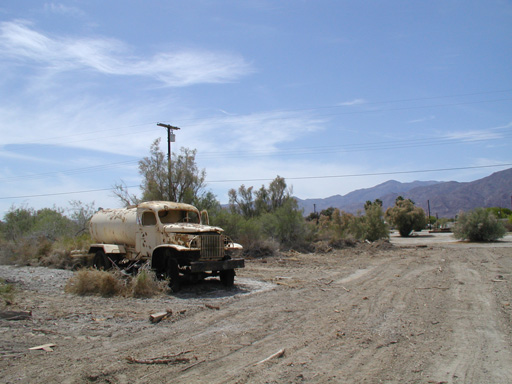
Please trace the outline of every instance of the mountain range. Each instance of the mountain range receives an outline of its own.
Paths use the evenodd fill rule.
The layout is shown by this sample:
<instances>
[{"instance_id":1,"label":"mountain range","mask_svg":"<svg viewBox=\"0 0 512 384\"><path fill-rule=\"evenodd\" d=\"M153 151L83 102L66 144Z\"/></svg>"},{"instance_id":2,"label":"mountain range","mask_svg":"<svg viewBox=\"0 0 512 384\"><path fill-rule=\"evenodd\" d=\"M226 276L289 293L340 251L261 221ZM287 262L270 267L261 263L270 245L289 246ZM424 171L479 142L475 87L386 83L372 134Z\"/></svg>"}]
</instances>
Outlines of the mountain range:
<instances>
[{"instance_id":1,"label":"mountain range","mask_svg":"<svg viewBox=\"0 0 512 384\"><path fill-rule=\"evenodd\" d=\"M462 182L416 181L408 183L403 183L393 180L388 181L371 188L360 189L342 196L337 195L321 199L296 199L299 205L304 211L304 215L308 215L314 211L319 212L330 207L334 207L346 212L353 213L364 210L365 201L373 201L379 198L383 203L383 209L393 206L397 197L401 196L412 200L428 214L430 204L430 214L433 216L450 218L454 217L461 211L468 211L478 207L498 207L511 208L512 198L512 168L496 172L484 178L470 182Z\"/></svg>"}]
</instances>

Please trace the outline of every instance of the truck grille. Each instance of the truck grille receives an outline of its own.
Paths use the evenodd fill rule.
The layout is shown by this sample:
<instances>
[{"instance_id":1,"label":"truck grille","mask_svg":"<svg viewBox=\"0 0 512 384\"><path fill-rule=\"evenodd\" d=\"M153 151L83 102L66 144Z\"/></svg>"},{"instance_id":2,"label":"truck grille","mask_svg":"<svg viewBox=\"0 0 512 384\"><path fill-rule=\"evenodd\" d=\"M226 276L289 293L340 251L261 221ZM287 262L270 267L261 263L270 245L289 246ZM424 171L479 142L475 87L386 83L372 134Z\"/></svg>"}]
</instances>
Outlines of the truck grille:
<instances>
[{"instance_id":1,"label":"truck grille","mask_svg":"<svg viewBox=\"0 0 512 384\"><path fill-rule=\"evenodd\" d=\"M224 256L224 241L222 235L201 235L201 259L214 260L221 260Z\"/></svg>"}]
</instances>

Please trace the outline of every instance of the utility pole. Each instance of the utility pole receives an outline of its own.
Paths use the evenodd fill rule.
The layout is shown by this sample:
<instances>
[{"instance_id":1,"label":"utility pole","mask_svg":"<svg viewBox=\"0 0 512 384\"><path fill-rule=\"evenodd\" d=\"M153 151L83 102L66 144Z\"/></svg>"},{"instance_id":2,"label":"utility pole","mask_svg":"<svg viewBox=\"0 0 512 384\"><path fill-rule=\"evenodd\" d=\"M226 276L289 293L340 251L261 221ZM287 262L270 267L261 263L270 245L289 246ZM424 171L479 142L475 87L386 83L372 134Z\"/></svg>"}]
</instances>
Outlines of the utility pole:
<instances>
[{"instance_id":1,"label":"utility pole","mask_svg":"<svg viewBox=\"0 0 512 384\"><path fill-rule=\"evenodd\" d=\"M169 196L169 200L174 199L175 201L175 198L172 193L172 184L171 161L171 142L175 142L175 135L173 131L175 130L179 130L180 128L179 127L168 125L170 124L157 123L157 126L159 126L163 127L167 129L167 133L168 153L168 174L169 192L168 190Z\"/></svg>"}]
</instances>

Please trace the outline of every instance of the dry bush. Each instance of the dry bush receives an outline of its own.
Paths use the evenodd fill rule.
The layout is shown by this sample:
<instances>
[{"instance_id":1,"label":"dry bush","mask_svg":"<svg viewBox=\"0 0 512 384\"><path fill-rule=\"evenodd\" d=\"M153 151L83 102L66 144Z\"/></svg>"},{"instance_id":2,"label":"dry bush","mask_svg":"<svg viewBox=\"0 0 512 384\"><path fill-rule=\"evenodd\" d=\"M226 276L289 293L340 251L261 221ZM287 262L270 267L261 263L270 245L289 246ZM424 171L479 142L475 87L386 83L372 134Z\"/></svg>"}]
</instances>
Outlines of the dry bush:
<instances>
[{"instance_id":1,"label":"dry bush","mask_svg":"<svg viewBox=\"0 0 512 384\"><path fill-rule=\"evenodd\" d=\"M329 240L329 246L330 246L336 249L342 249L355 246L358 244L358 240L351 234L349 233L342 237L336 237Z\"/></svg>"},{"instance_id":2,"label":"dry bush","mask_svg":"<svg viewBox=\"0 0 512 384\"><path fill-rule=\"evenodd\" d=\"M268 257L276 255L279 251L279 244L276 240L270 239L258 240L260 239L251 239L246 241L243 252L244 257L249 258L257 258Z\"/></svg>"},{"instance_id":3,"label":"dry bush","mask_svg":"<svg viewBox=\"0 0 512 384\"><path fill-rule=\"evenodd\" d=\"M108 297L116 295L123 295L126 290L126 283L121 277L114 273L101 270L91 269L81 269L76 272L68 281L65 288L66 292L84 296L85 295L99 295L104 297Z\"/></svg>"},{"instance_id":4,"label":"dry bush","mask_svg":"<svg viewBox=\"0 0 512 384\"><path fill-rule=\"evenodd\" d=\"M77 270L74 274L68 281L65 288L66 292L83 296L86 295L97 295L105 297L109 297L117 295L137 297L138 298L149 298L166 292L168 282L164 280L159 281L153 272L144 268L134 277L124 275L116 271L106 271L90 268Z\"/></svg>"},{"instance_id":5,"label":"dry bush","mask_svg":"<svg viewBox=\"0 0 512 384\"><path fill-rule=\"evenodd\" d=\"M158 281L154 272L142 268L138 273L132 280L130 285L131 287L131 294L133 297L144 298L148 298L153 296L158 295L166 291L168 282L164 280Z\"/></svg>"},{"instance_id":6,"label":"dry bush","mask_svg":"<svg viewBox=\"0 0 512 384\"><path fill-rule=\"evenodd\" d=\"M51 267L61 269L71 269L74 262L71 256L71 252L66 250L52 250L47 256L43 256L40 260L40 265L47 267Z\"/></svg>"}]
</instances>

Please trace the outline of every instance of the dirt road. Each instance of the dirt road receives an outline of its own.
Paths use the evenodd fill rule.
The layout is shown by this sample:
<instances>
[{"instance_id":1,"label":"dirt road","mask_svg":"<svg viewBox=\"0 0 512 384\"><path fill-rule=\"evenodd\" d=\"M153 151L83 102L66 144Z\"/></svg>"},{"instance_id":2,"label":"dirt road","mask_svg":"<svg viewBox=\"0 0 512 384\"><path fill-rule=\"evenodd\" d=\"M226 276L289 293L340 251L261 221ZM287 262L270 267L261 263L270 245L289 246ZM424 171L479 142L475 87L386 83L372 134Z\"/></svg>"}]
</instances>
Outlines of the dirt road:
<instances>
[{"instance_id":1,"label":"dirt road","mask_svg":"<svg viewBox=\"0 0 512 384\"><path fill-rule=\"evenodd\" d=\"M512 383L512 237L495 244L475 245L455 242L444 234L440 236L422 236L407 240L392 238L392 244L369 244L324 254L305 254L291 253L272 259L248 261L236 278L237 287L227 291L216 281L207 281L197 286L186 286L180 294L150 299L79 297L63 293L63 286L71 272L36 268L0 267L0 277L19 282L16 297L9 310L32 310L32 319L15 321L0 320L0 380L5 383L89 383L331 383ZM172 316L155 325L149 322L149 314L173 310ZM53 351L28 349L42 344L54 344Z\"/></svg>"}]
</instances>

